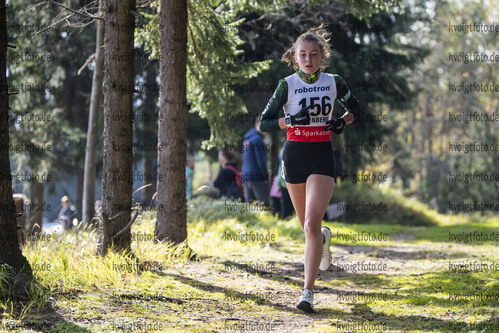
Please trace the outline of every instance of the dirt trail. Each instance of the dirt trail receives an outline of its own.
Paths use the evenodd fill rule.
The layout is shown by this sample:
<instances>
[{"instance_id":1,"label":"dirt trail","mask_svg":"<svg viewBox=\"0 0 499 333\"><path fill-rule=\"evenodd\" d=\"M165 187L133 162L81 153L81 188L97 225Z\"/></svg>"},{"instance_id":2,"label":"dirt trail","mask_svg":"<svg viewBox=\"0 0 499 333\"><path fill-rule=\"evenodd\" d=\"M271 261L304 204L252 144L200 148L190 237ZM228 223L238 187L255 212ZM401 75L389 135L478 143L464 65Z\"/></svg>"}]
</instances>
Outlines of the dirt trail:
<instances>
[{"instance_id":1,"label":"dirt trail","mask_svg":"<svg viewBox=\"0 0 499 333\"><path fill-rule=\"evenodd\" d=\"M303 286L303 262L299 254L280 252L275 261L260 262L260 270L255 270L234 262L229 262L220 258L204 258L200 261L182 265L182 276L178 275L177 269L166 270L164 274L176 276L179 281L212 293L213 298L194 300L205 304L208 312L199 311L199 306L194 306L193 311L185 315L194 321L218 323L214 332L239 331L322 332L326 326L332 331L353 332L361 331L353 327L335 326L338 321L363 320L368 321L379 317L358 298L369 297L368 293L377 297L396 297L399 288L391 289L384 287L380 275L407 275L427 273L442 269L445 261L457 254L459 250L457 246L448 244L444 247L438 243L430 250L427 245L419 245L401 242L408 237L401 235L399 244L387 246L362 246L358 245L332 246L333 256L333 265L325 272L320 271L316 285L314 301L317 313L312 315L306 314L295 308ZM371 331L404 331L402 318L397 327L382 327L379 320ZM248 313L247 307L240 305L249 299L256 300L261 310ZM331 287L327 284L334 280L345 282L338 287ZM373 292L373 288L384 290L380 293ZM222 298L214 293L223 293Z\"/></svg>"}]
</instances>

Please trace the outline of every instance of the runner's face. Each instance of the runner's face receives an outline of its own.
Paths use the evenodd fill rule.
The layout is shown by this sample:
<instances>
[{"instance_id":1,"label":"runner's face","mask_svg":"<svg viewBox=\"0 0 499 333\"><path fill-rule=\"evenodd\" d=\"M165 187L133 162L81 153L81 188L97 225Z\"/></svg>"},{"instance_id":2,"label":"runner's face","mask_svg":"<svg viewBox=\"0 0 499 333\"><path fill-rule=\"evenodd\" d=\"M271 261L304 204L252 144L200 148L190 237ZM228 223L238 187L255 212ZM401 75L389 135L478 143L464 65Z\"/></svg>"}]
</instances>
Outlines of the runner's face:
<instances>
[{"instance_id":1,"label":"runner's face","mask_svg":"<svg viewBox=\"0 0 499 333\"><path fill-rule=\"evenodd\" d=\"M321 50L319 44L314 41L302 41L296 46L295 55L295 60L298 64L301 71L307 74L313 74L319 70L322 58Z\"/></svg>"}]
</instances>

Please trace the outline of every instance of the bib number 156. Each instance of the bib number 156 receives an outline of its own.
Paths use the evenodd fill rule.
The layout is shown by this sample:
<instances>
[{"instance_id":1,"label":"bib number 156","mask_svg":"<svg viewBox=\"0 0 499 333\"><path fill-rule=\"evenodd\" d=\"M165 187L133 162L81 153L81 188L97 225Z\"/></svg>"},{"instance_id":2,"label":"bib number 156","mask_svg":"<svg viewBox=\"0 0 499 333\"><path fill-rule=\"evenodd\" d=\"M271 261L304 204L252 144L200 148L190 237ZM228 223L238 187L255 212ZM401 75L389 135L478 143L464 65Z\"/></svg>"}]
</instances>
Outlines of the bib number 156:
<instances>
[{"instance_id":1,"label":"bib number 156","mask_svg":"<svg viewBox=\"0 0 499 333\"><path fill-rule=\"evenodd\" d=\"M310 110L316 109L315 111L311 111L310 114L312 116L318 116L322 114L323 116L327 116L332 110L332 106L330 102L330 97L326 95L322 97L322 101L320 97L310 97L310 103L311 107ZM306 98L302 98L304 99L300 100L299 105L303 108L307 107L307 105Z\"/></svg>"}]
</instances>

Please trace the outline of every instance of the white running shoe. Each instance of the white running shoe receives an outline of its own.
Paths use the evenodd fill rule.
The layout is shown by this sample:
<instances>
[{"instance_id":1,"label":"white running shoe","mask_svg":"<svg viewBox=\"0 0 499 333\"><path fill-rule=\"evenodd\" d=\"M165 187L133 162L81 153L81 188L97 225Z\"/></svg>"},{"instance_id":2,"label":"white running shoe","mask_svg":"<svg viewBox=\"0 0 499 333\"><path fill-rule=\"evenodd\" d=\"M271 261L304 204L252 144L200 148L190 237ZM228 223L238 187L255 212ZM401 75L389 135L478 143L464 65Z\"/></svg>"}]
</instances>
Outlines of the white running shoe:
<instances>
[{"instance_id":1,"label":"white running shoe","mask_svg":"<svg viewBox=\"0 0 499 333\"><path fill-rule=\"evenodd\" d=\"M300 301L298 305L297 306L298 309L302 310L307 313L313 313L315 312L313 304L313 292L309 289L304 289L302 293Z\"/></svg>"},{"instance_id":2,"label":"white running shoe","mask_svg":"<svg viewBox=\"0 0 499 333\"><path fill-rule=\"evenodd\" d=\"M323 226L322 229L322 234L324 238L323 247L322 258L320 264L319 269L323 271L327 270L331 264L331 253L330 249L331 235L331 230L327 227Z\"/></svg>"}]
</instances>

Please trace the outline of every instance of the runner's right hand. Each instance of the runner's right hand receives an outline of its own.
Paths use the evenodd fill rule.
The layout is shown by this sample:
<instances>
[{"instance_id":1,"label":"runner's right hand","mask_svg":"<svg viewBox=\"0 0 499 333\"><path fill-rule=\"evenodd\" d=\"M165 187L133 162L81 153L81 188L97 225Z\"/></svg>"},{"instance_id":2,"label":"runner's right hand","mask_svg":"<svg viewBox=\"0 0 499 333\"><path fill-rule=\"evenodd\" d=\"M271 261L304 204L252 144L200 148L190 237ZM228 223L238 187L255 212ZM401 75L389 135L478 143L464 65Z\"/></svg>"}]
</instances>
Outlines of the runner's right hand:
<instances>
[{"instance_id":1,"label":"runner's right hand","mask_svg":"<svg viewBox=\"0 0 499 333\"><path fill-rule=\"evenodd\" d=\"M310 106L309 106L300 110L297 114L293 115L290 116L291 121L291 125L309 125L310 123L310 114L309 112Z\"/></svg>"}]
</instances>

